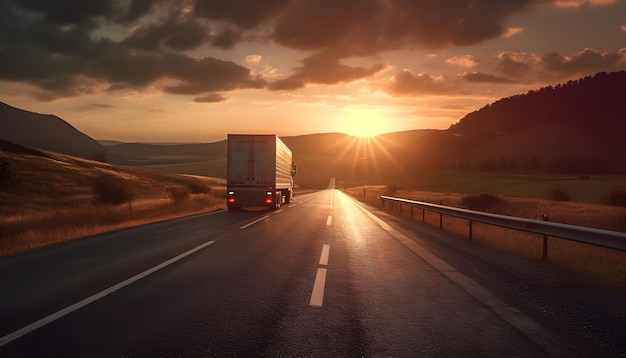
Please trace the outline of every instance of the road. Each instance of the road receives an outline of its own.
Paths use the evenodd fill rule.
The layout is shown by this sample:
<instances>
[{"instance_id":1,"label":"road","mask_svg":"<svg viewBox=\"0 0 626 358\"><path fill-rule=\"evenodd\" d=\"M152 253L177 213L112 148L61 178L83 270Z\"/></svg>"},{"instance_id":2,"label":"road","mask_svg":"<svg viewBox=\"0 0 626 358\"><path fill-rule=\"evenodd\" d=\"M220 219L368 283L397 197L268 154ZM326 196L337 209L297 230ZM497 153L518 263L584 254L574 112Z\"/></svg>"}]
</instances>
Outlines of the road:
<instances>
[{"instance_id":1,"label":"road","mask_svg":"<svg viewBox=\"0 0 626 358\"><path fill-rule=\"evenodd\" d=\"M623 356L626 352L626 314L621 299L585 287L579 280L546 264L501 254L438 230L360 204L335 189L301 196L277 211L216 212L100 235L0 260L0 357L195 357L199 356L446 357L566 357Z\"/></svg>"}]
</instances>

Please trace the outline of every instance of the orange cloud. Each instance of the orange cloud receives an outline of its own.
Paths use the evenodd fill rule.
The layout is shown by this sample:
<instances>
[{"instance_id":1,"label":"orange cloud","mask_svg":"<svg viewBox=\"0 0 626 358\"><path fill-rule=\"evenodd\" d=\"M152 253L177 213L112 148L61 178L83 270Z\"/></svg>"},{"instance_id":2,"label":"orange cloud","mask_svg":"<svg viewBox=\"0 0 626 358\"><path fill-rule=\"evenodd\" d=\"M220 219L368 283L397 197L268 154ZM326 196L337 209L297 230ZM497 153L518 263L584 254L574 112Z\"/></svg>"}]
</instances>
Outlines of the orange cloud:
<instances>
[{"instance_id":1,"label":"orange cloud","mask_svg":"<svg viewBox=\"0 0 626 358\"><path fill-rule=\"evenodd\" d=\"M455 56L450 58L445 61L445 63L450 64L456 65L461 67L465 67L469 68L477 66L482 62L477 58L473 56L469 55L464 55L462 56Z\"/></svg>"}]
</instances>

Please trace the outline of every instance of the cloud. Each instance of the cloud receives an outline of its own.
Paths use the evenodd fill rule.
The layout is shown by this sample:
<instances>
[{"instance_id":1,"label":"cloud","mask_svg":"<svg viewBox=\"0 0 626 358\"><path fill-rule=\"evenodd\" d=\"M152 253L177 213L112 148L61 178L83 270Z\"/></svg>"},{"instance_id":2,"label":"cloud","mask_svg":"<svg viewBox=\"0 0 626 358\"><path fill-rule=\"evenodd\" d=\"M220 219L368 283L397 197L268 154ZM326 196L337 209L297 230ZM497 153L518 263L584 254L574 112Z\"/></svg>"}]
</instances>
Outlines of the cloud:
<instances>
[{"instance_id":1,"label":"cloud","mask_svg":"<svg viewBox=\"0 0 626 358\"><path fill-rule=\"evenodd\" d=\"M310 84L334 84L351 82L378 74L384 67L382 61L366 66L349 65L351 58L375 59L382 52L419 48L433 50L478 44L491 39L513 36L523 30L518 27L506 27L507 19L532 5L569 6L598 5L614 2L610 0L576 0L424 1L402 0L235 0L225 1L203 0L137 0L99 1L0 0L0 80L26 83L37 87L37 97L48 100L61 97L78 96L108 88L141 91L155 88L173 94L194 95L247 88L278 90L295 90ZM545 54L518 58L511 52L498 57L498 71L506 77L493 76L491 80L502 78L520 78L539 68L543 73L566 74L593 68L603 70L623 67L623 53L595 53L591 50L575 55ZM247 41L266 41L307 54L291 72L272 82L246 67L211 56L199 56L207 49L218 48L226 52ZM399 72L388 87L395 93L440 93L446 82L427 75ZM446 63L468 68L477 66L480 62L477 58L468 55L449 58ZM244 66L256 66L261 58L251 54L244 62ZM468 74L467 80L489 80L488 74Z\"/></svg>"},{"instance_id":2,"label":"cloud","mask_svg":"<svg viewBox=\"0 0 626 358\"><path fill-rule=\"evenodd\" d=\"M75 108L78 110L81 111L86 111L101 110L115 108L115 105L96 103L91 103L89 104L83 105Z\"/></svg>"},{"instance_id":3,"label":"cloud","mask_svg":"<svg viewBox=\"0 0 626 358\"><path fill-rule=\"evenodd\" d=\"M254 0L232 0L226 1L204 0L195 0L194 14L199 17L211 20L217 20L229 23L240 28L249 30L259 25L272 17L289 3L289 0L266 0L262 1Z\"/></svg>"},{"instance_id":4,"label":"cloud","mask_svg":"<svg viewBox=\"0 0 626 358\"><path fill-rule=\"evenodd\" d=\"M567 55L555 52L549 52L541 54L529 54L518 52L500 52L496 57L498 61L497 68L499 71L511 77L521 77L535 72L539 77L544 79L570 77L573 76L581 76L602 71L618 71L626 69L626 48L616 51L601 52L597 50L587 48L572 55Z\"/></svg>"},{"instance_id":5,"label":"cloud","mask_svg":"<svg viewBox=\"0 0 626 358\"><path fill-rule=\"evenodd\" d=\"M594 49L586 48L579 52L572 55L568 55L554 52L549 52L541 54L530 54L519 52L500 52L496 55L498 71L504 74L510 78L514 78L520 80L556 80L571 77L576 77L589 75L602 71L615 71L626 70L626 48L616 51L601 52Z\"/></svg>"},{"instance_id":6,"label":"cloud","mask_svg":"<svg viewBox=\"0 0 626 358\"><path fill-rule=\"evenodd\" d=\"M481 63L480 59L470 55L464 55L462 56L455 56L450 58L445 61L445 63L456 65L462 67L466 67L468 68L477 66Z\"/></svg>"},{"instance_id":7,"label":"cloud","mask_svg":"<svg viewBox=\"0 0 626 358\"><path fill-rule=\"evenodd\" d=\"M197 21L192 21L180 22L172 19L165 22L136 28L131 35L124 40L125 43L132 47L149 50L156 50L163 46L177 50L190 50L198 47L212 38L209 35L210 31L208 27Z\"/></svg>"},{"instance_id":8,"label":"cloud","mask_svg":"<svg viewBox=\"0 0 626 358\"><path fill-rule=\"evenodd\" d=\"M509 38L514 36L524 31L524 28L515 26L510 26L512 27L508 27L502 35L503 38Z\"/></svg>"},{"instance_id":9,"label":"cloud","mask_svg":"<svg viewBox=\"0 0 626 358\"><path fill-rule=\"evenodd\" d=\"M510 77L520 77L528 73L533 66L533 57L521 52L501 51L496 56L497 61L496 69Z\"/></svg>"},{"instance_id":10,"label":"cloud","mask_svg":"<svg viewBox=\"0 0 626 358\"><path fill-rule=\"evenodd\" d=\"M618 0L551 0L547 2L557 7L564 8L579 8L585 6L595 6L613 4Z\"/></svg>"},{"instance_id":11,"label":"cloud","mask_svg":"<svg viewBox=\"0 0 626 358\"><path fill-rule=\"evenodd\" d=\"M275 41L285 46L300 49L310 49L341 48L346 55L363 55L372 54L382 51L412 47L439 48L452 45L469 45L500 36L505 32L502 23L504 19L528 5L529 1L502 0L497 2L479 1L470 2L466 1L442 2L414 1L336 0L331 2L315 0L299 0L291 3L278 17L272 36Z\"/></svg>"},{"instance_id":12,"label":"cloud","mask_svg":"<svg viewBox=\"0 0 626 358\"><path fill-rule=\"evenodd\" d=\"M424 73L414 74L408 70L404 70L397 72L385 87L385 91L395 96L399 96L416 95L452 93L455 92L454 87L450 84L446 78L442 76L436 77Z\"/></svg>"},{"instance_id":13,"label":"cloud","mask_svg":"<svg viewBox=\"0 0 626 358\"><path fill-rule=\"evenodd\" d=\"M540 62L545 71L555 74L570 75L602 71L621 70L626 68L626 48L622 49L618 52L600 52L593 49L587 48L571 56L567 56L559 53L546 53L541 56Z\"/></svg>"},{"instance_id":14,"label":"cloud","mask_svg":"<svg viewBox=\"0 0 626 358\"><path fill-rule=\"evenodd\" d=\"M478 72L474 72L470 73L462 74L462 80L473 83L493 83L500 84L513 83L510 79L489 74L486 74Z\"/></svg>"},{"instance_id":15,"label":"cloud","mask_svg":"<svg viewBox=\"0 0 626 358\"><path fill-rule=\"evenodd\" d=\"M249 55L245 57L245 62L249 64L258 64L261 62L262 58L262 56L260 55Z\"/></svg>"},{"instance_id":16,"label":"cloud","mask_svg":"<svg viewBox=\"0 0 626 358\"><path fill-rule=\"evenodd\" d=\"M194 98L193 102L200 103L216 103L225 101L227 98L217 93L211 93L207 95L206 96Z\"/></svg>"},{"instance_id":17,"label":"cloud","mask_svg":"<svg viewBox=\"0 0 626 358\"><path fill-rule=\"evenodd\" d=\"M287 78L277 81L268 87L272 90L280 90L297 89L303 87L305 83L330 84L335 84L345 82L350 82L362 78L372 76L384 68L383 64L376 64L368 68L362 67L353 67L342 64L331 52L322 52L306 58L302 60L302 66L295 70L295 74Z\"/></svg>"}]
</instances>

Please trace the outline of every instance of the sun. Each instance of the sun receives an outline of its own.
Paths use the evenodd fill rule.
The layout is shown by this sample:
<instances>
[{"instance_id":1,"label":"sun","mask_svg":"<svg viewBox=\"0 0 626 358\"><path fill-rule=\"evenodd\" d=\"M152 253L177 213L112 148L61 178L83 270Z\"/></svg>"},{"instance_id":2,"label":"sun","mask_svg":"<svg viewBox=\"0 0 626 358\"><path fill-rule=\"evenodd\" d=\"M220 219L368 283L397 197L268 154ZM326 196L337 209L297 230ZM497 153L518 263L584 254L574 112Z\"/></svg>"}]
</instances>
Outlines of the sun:
<instances>
[{"instance_id":1,"label":"sun","mask_svg":"<svg viewBox=\"0 0 626 358\"><path fill-rule=\"evenodd\" d=\"M365 107L347 107L342 109L343 114L339 119L339 131L349 135L364 138L370 138L391 131L388 120L387 121L380 111Z\"/></svg>"}]
</instances>

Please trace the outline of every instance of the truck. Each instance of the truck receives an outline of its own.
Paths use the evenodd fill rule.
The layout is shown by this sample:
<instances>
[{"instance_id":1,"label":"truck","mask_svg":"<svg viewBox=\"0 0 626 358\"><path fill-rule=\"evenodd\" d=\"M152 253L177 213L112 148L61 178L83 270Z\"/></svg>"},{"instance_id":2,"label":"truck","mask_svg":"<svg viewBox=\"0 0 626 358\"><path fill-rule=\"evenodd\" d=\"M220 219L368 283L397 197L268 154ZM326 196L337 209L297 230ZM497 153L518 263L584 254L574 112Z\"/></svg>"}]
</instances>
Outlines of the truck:
<instances>
[{"instance_id":1,"label":"truck","mask_svg":"<svg viewBox=\"0 0 626 358\"><path fill-rule=\"evenodd\" d=\"M277 135L255 134L228 134L227 145L227 206L230 211L239 210L245 207L255 207L266 206L272 209L278 209L282 204L291 202L293 197L293 178L296 173L296 168L291 150L287 147Z\"/></svg>"}]
</instances>

